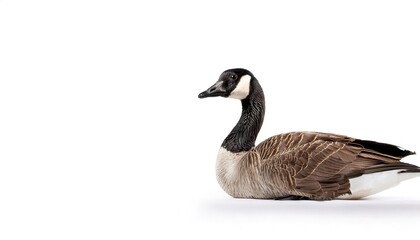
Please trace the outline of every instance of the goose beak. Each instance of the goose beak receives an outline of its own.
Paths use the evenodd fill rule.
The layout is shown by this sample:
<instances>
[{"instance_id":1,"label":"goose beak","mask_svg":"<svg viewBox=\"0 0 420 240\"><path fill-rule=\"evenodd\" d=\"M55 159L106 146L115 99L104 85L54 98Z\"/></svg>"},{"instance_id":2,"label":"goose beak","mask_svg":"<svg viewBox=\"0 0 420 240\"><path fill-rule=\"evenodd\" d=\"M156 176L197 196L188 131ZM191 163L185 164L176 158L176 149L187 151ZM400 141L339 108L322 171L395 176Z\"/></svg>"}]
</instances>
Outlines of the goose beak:
<instances>
[{"instance_id":1,"label":"goose beak","mask_svg":"<svg viewBox=\"0 0 420 240\"><path fill-rule=\"evenodd\" d=\"M210 97L223 96L226 94L226 90L222 87L223 82L221 81L219 81L217 82L205 91L204 91L197 96L200 98L205 98Z\"/></svg>"}]
</instances>

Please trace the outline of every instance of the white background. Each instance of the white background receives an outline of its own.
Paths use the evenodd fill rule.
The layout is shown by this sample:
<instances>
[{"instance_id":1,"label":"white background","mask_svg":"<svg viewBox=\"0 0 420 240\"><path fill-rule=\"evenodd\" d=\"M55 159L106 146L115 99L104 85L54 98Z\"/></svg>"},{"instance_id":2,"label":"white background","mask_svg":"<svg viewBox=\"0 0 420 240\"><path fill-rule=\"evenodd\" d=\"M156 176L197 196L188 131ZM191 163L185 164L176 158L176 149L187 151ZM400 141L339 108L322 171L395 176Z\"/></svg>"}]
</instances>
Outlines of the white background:
<instances>
[{"instance_id":1,"label":"white background","mask_svg":"<svg viewBox=\"0 0 420 240\"><path fill-rule=\"evenodd\" d=\"M416 238L420 224L420 179L408 181L395 188L362 201L292 202L232 199L219 188L214 173L215 158L220 144L239 118L240 104L236 100L218 98L199 100L197 95L215 82L223 70L234 67L248 68L256 75L265 91L267 103L266 120L257 142L278 133L301 130L330 132L397 144L408 149L420 151L419 128L420 2L414 1L186 1L17 1L1 0L0 5L0 239L164 239L186 239L190 237L209 239L265 239L335 238L357 239L367 235L378 240L385 237ZM419 164L419 156L413 156L408 161Z\"/></svg>"}]
</instances>

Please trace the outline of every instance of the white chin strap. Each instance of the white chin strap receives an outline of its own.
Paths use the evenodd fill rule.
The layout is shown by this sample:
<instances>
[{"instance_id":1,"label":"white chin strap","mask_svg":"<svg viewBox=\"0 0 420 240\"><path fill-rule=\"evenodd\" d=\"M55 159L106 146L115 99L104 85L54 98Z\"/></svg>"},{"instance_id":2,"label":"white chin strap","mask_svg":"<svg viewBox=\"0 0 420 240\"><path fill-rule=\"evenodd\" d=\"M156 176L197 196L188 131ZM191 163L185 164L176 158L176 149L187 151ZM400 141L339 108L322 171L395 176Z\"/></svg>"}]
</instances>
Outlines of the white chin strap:
<instances>
[{"instance_id":1,"label":"white chin strap","mask_svg":"<svg viewBox=\"0 0 420 240\"><path fill-rule=\"evenodd\" d=\"M241 77L238 84L234 90L233 90L229 96L229 98L239 99L240 100L244 99L249 95L250 87L251 76L247 75L245 75Z\"/></svg>"}]
</instances>

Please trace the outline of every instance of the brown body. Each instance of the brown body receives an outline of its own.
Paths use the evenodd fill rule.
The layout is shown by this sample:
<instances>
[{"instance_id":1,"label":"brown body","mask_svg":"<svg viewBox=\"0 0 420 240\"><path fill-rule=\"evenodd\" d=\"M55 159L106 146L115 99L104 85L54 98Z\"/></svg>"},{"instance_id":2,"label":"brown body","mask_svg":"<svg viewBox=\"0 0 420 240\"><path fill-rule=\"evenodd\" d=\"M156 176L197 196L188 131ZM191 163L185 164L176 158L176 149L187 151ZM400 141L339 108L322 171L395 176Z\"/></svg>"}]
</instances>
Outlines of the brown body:
<instances>
[{"instance_id":1,"label":"brown body","mask_svg":"<svg viewBox=\"0 0 420 240\"><path fill-rule=\"evenodd\" d=\"M370 173L400 169L418 171L418 167L400 161L404 154L404 150L398 151L397 146L385 145L396 149L395 154L385 153L366 148L362 145L364 141L340 135L308 132L295 132L279 135L269 138L247 152L231 153L221 147L217 162L217 176L219 183L225 191L233 197L244 198L280 198L292 195L308 197L312 199L327 200L351 194L349 179ZM374 142L366 142L374 145Z\"/></svg>"}]
</instances>

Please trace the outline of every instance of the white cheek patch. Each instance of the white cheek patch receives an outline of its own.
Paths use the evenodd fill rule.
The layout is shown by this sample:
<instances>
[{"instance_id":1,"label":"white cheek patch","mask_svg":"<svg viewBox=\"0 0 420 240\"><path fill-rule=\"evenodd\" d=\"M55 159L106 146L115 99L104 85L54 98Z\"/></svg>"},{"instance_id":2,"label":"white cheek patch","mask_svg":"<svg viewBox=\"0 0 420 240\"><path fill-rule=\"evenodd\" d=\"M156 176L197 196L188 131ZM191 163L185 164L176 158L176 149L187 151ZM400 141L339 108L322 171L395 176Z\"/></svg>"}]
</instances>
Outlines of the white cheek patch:
<instances>
[{"instance_id":1,"label":"white cheek patch","mask_svg":"<svg viewBox=\"0 0 420 240\"><path fill-rule=\"evenodd\" d=\"M233 90L229 96L229 98L239 99L240 100L244 99L249 95L250 87L251 76L249 75L245 75L241 77L238 84L234 90Z\"/></svg>"}]
</instances>

